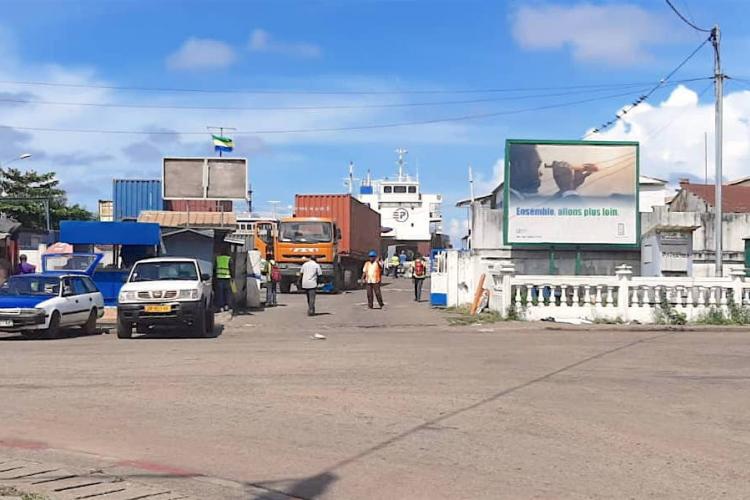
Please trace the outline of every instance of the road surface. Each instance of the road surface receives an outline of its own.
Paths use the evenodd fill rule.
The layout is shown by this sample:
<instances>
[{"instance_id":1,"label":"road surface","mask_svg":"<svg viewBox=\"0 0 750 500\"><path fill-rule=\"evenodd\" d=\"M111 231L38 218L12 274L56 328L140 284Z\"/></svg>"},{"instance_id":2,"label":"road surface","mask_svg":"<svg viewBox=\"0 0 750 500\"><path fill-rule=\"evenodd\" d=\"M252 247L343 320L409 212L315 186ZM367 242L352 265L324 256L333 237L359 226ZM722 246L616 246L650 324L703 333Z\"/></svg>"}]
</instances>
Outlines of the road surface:
<instances>
[{"instance_id":1,"label":"road surface","mask_svg":"<svg viewBox=\"0 0 750 500\"><path fill-rule=\"evenodd\" d=\"M51 341L23 341L8 335L0 345L0 455L71 463L129 479L168 484L198 498L271 499L607 498L642 497L679 498L747 497L750 487L750 398L750 332L653 332L544 330L544 326L512 325L449 327L445 314L410 300L409 281L399 280L385 288L386 310L366 310L364 292L319 297L317 317L307 318L302 295L280 295L281 307L225 320L223 330L215 339L157 338L118 339L112 334ZM326 340L312 340L315 333L326 335Z\"/></svg>"}]
</instances>

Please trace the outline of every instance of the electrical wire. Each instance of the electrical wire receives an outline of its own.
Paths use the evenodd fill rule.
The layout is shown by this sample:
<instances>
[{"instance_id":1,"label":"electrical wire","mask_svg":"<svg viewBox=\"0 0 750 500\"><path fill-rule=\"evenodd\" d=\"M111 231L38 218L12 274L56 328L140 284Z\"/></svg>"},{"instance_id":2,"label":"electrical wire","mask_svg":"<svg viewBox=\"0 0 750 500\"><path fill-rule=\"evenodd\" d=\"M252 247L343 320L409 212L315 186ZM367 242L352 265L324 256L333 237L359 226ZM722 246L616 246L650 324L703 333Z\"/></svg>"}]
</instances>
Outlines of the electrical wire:
<instances>
[{"instance_id":1,"label":"electrical wire","mask_svg":"<svg viewBox=\"0 0 750 500\"><path fill-rule=\"evenodd\" d=\"M707 33L711 33L712 31L711 29L707 29L701 28L696 25L684 16L674 5L671 0L665 0L667 4L678 17L686 24L697 31Z\"/></svg>"},{"instance_id":2,"label":"electrical wire","mask_svg":"<svg viewBox=\"0 0 750 500\"><path fill-rule=\"evenodd\" d=\"M292 134L305 133L340 132L380 129L466 121L559 108L580 104L615 98L636 95L641 92L630 92L612 94L566 102L518 109L433 119L417 121L412 121L339 127L330 127L299 129L241 130L232 133L236 136L249 135ZM96 129L83 129L0 125L2 127L25 131L95 134L149 135L205 135L206 131L130 130Z\"/></svg>"},{"instance_id":3,"label":"electrical wire","mask_svg":"<svg viewBox=\"0 0 750 500\"><path fill-rule=\"evenodd\" d=\"M99 108L150 109L187 110L246 111L297 111L364 109L377 109L438 106L483 103L511 100L523 100L564 96L586 93L600 93L611 89L603 88L599 89L573 90L564 92L516 96L506 96L464 100L392 103L355 104L347 105L311 105L289 106L198 106L163 104L96 103L94 102L54 101L16 98L0 98L0 103L63 106L94 107ZM709 79L709 77L694 78L671 82L672 85ZM636 84L628 84L627 87L632 87Z\"/></svg>"},{"instance_id":4,"label":"electrical wire","mask_svg":"<svg viewBox=\"0 0 750 500\"><path fill-rule=\"evenodd\" d=\"M712 39L713 33L704 40L685 58L670 72L663 78L652 88L633 102L629 107L620 112L616 113L614 118L594 129L582 138L585 139L607 128L622 119L622 117L652 96L658 90L664 86L671 77L675 74L689 61Z\"/></svg>"},{"instance_id":5,"label":"electrical wire","mask_svg":"<svg viewBox=\"0 0 750 500\"><path fill-rule=\"evenodd\" d=\"M339 90L272 89L215 89L125 86L65 83L61 82L35 81L0 80L0 84L49 87L57 87L152 92L223 94L237 94L316 95L400 95L423 94L471 94L567 90L580 89L613 88L628 86L647 85L651 82L640 82L605 84L590 84L563 86L470 89L431 89L380 91L358 90L351 91Z\"/></svg>"}]
</instances>

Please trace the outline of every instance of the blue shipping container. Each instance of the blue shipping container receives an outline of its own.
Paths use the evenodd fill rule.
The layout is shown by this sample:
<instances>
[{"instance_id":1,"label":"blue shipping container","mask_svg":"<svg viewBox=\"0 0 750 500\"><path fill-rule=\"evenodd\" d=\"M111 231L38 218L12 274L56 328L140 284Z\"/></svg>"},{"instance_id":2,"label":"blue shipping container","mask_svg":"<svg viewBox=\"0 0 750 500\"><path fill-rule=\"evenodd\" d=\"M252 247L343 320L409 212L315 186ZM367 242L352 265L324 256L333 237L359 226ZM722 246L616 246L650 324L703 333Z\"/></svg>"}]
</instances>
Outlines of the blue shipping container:
<instances>
[{"instance_id":1,"label":"blue shipping container","mask_svg":"<svg viewBox=\"0 0 750 500\"><path fill-rule=\"evenodd\" d=\"M142 210L163 210L164 206L162 195L162 190L161 181L157 179L113 179L113 191L114 217L115 221L121 221L124 219L136 219Z\"/></svg>"}]
</instances>

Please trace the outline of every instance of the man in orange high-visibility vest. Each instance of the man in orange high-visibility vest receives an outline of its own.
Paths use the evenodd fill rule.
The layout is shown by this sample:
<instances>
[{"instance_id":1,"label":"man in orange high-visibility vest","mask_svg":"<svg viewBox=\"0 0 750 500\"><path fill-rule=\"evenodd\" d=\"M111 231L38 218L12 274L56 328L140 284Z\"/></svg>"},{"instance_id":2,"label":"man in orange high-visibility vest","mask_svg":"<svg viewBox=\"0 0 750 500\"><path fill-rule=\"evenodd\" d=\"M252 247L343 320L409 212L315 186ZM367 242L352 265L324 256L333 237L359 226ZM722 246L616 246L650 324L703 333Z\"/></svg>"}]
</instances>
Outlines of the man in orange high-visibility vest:
<instances>
[{"instance_id":1,"label":"man in orange high-visibility vest","mask_svg":"<svg viewBox=\"0 0 750 500\"><path fill-rule=\"evenodd\" d=\"M376 297L381 309L383 309L384 305L381 290L381 284L383 267L382 263L378 260L378 256L376 250L371 250L369 253L369 261L364 264L362 277L362 281L365 282L367 289L368 308L373 309L374 303L374 296Z\"/></svg>"}]
</instances>

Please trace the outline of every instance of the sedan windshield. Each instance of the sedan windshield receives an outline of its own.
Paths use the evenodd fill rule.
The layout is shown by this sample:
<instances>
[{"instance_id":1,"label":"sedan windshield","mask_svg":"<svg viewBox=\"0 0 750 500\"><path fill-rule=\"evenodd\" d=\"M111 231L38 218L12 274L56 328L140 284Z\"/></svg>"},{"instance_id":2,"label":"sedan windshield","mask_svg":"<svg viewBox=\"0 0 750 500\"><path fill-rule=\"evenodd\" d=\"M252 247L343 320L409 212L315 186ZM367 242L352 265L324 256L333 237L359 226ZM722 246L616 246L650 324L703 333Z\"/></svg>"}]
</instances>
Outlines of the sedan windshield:
<instances>
[{"instance_id":1,"label":"sedan windshield","mask_svg":"<svg viewBox=\"0 0 750 500\"><path fill-rule=\"evenodd\" d=\"M279 231L280 240L284 242L307 243L311 243L332 242L332 226L330 222L281 222Z\"/></svg>"},{"instance_id":2,"label":"sedan windshield","mask_svg":"<svg viewBox=\"0 0 750 500\"><path fill-rule=\"evenodd\" d=\"M130 282L159 281L172 280L196 281L199 279L196 267L193 262L187 262L174 261L170 262L151 262L137 263L130 277Z\"/></svg>"},{"instance_id":3,"label":"sedan windshield","mask_svg":"<svg viewBox=\"0 0 750 500\"><path fill-rule=\"evenodd\" d=\"M0 288L0 295L6 296L11 295L40 296L53 295L58 295L60 284L59 278L52 277L30 276L13 276L5 283Z\"/></svg>"}]
</instances>

